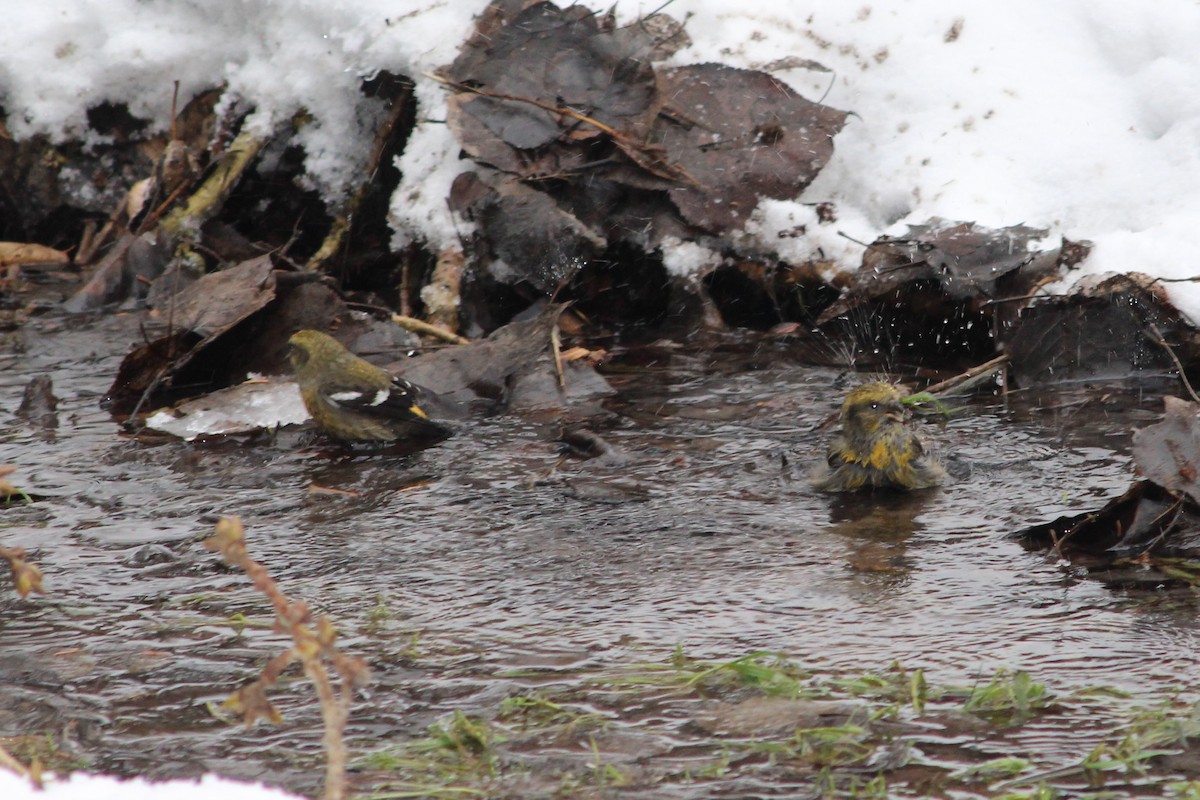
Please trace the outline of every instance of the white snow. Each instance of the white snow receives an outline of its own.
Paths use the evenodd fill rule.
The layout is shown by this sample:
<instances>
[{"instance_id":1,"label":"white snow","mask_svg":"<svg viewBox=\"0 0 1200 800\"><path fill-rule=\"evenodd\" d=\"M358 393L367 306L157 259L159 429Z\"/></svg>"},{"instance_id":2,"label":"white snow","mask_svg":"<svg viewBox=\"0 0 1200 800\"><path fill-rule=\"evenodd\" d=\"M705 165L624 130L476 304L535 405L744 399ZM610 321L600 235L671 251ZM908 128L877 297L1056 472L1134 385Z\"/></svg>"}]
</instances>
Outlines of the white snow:
<instances>
[{"instance_id":1,"label":"white snow","mask_svg":"<svg viewBox=\"0 0 1200 800\"><path fill-rule=\"evenodd\" d=\"M176 800L302 800L299 796L257 784L241 783L210 774L196 781L181 780L154 783L140 779L124 780L112 777L77 773L63 780L50 776L45 780L45 790L35 790L28 781L0 767L0 796L8 800L150 800L154 798Z\"/></svg>"},{"instance_id":2,"label":"white snow","mask_svg":"<svg viewBox=\"0 0 1200 800\"><path fill-rule=\"evenodd\" d=\"M1097 245L1083 268L1058 287L1064 291L1082 273L1135 270L1169 278L1186 277L1192 270L1187 258L1200 206L1200 4L1187 0L1132 4L1118 0L1015 0L966 4L949 0L894 0L884 3L819 0L790 5L767 0L675 0L665 10L685 22L693 44L673 58L674 63L717 62L764 69L783 60L820 62L829 72L794 66L773 71L806 96L855 113L836 141L835 158L799 201L765 201L747 227L745 243L795 261L819 254L846 269L857 265L863 242L937 215L997 227L1023 223ZM86 134L85 108L104 100L127 103L133 112L166 127L173 79L181 81L183 97L222 83L257 107L259 124L276 124L305 107L315 120L300 133L312 182L334 199L359 176L374 120L358 90L361 79L383 69L416 78L420 120L400 163L405 176L391 203L397 245L420 239L436 250L454 243L470 226L452 218L445 199L452 179L465 168L445 121L445 91L427 73L451 61L485 0L165 0L47 0L8 8L0 38L0 96L14 137L44 133L59 139ZM1178 306L1200 322L1200 290L1187 282L1167 286ZM616 7L623 23L660 6L659 0L641 0ZM816 225L811 202L835 201L838 221ZM803 225L806 235L778 235ZM588 0L599 11L611 4Z\"/></svg>"}]
</instances>

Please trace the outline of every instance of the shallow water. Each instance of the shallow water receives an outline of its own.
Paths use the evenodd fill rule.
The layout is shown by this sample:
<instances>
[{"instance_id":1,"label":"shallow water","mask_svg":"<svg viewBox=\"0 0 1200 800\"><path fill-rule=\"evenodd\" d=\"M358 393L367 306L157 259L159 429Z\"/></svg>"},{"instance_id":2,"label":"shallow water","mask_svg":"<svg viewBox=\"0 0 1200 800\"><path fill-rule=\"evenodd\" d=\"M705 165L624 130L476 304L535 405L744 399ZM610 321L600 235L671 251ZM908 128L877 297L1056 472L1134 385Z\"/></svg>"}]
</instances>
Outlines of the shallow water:
<instances>
[{"instance_id":1,"label":"shallow water","mask_svg":"<svg viewBox=\"0 0 1200 800\"><path fill-rule=\"evenodd\" d=\"M511 692L534 685L583 686L573 676L631 663L668 660L677 644L692 658L723 660L766 649L830 677L885 669L894 661L925 670L930 683L971 685L1004 668L1025 670L1060 694L1100 685L1130 692L1141 706L1173 696L1200 665L1194 595L1190 590L1130 591L1112 588L1045 554L1028 552L1007 535L1025 526L1097 507L1127 488L1129 431L1154 419L1161 402L1153 397L1079 403L1080 396L968 400L946 425L922 424L929 445L970 465L970 475L938 490L907 496L825 496L806 487L803 465L821 452L822 423L837 407L847 376L795 363L785 347L746 343L709 352L645 351L612 378L621 391L593 427L629 457L619 468L562 455L556 422L500 417L474 421L442 445L408 456L334 455L289 432L272 442L148 442L129 439L97 404L137 331L124 319L103 319L77 329L43 318L25 329L27 349L0 373L2 462L19 466L13 482L43 499L0 512L0 544L25 546L45 571L47 595L25 602L0 593L0 669L13 692L0 705L0 734L50 732L91 768L164 777L213 770L313 792L319 783L320 722L305 686L294 682L274 690L289 724L249 729L215 720L205 707L252 678L284 641L267 628L230 626L233 613L269 624L266 602L200 544L220 515L242 516L251 552L289 592L336 619L345 649L370 661L376 682L351 719L352 748L413 739L451 709L483 712ZM981 755L1034 752L1043 767L1079 760L1117 721L1119 713L1084 704L972 742ZM642 722L671 710L617 703L605 712L632 739L604 743L612 759L689 760L680 741L658 741ZM30 376L48 372L62 401L56 431L33 430L11 415ZM731 784L662 785L637 797L771 796L789 784L738 774ZM510 678L520 670L538 670L542 678ZM533 771L549 750L527 755Z\"/></svg>"}]
</instances>

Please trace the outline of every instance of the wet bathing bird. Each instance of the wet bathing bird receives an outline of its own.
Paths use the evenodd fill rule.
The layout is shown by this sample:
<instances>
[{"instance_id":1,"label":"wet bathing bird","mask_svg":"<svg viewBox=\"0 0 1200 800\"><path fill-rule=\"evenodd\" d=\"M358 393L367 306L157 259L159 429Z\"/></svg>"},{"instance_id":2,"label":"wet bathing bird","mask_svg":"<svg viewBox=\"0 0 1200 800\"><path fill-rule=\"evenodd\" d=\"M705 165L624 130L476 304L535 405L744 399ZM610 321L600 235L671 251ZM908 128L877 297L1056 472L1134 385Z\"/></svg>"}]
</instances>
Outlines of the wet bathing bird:
<instances>
[{"instance_id":1,"label":"wet bathing bird","mask_svg":"<svg viewBox=\"0 0 1200 800\"><path fill-rule=\"evenodd\" d=\"M319 427L332 436L346 442L394 442L411 439L443 439L451 433L450 428L431 419L418 404L421 388L354 355L333 338L318 331L307 329L295 333L289 340L289 358L297 378L305 407Z\"/></svg>"},{"instance_id":2,"label":"wet bathing bird","mask_svg":"<svg viewBox=\"0 0 1200 800\"><path fill-rule=\"evenodd\" d=\"M845 398L840 414L841 429L831 439L825 464L819 465L811 475L812 484L819 490L829 492L881 489L911 490L932 487L942 483L946 475L942 466L926 454L919 437L906 426L907 414L901 402L903 395L897 387L887 382L875 381L856 387Z\"/></svg>"}]
</instances>

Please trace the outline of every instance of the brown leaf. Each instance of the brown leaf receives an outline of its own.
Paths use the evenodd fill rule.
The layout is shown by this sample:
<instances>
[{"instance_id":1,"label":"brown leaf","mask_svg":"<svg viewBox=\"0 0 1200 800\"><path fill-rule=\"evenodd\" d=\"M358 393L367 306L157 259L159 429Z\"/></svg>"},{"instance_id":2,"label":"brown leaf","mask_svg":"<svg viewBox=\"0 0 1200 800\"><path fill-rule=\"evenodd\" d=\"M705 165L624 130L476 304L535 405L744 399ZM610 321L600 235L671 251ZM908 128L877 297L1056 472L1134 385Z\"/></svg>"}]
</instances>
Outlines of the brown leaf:
<instances>
[{"instance_id":1,"label":"brown leaf","mask_svg":"<svg viewBox=\"0 0 1200 800\"><path fill-rule=\"evenodd\" d=\"M391 366L394 371L403 373L404 377L454 402L469 402L482 398L501 402L510 410L516 411L565 405L571 399L610 394L613 390L602 377L584 365L573 363L563 370L567 380L566 392L560 386L553 356L550 351L551 331L565 307L561 304L550 304L534 319L513 322L496 330L485 339L468 344L434 351Z\"/></svg>"},{"instance_id":2,"label":"brown leaf","mask_svg":"<svg viewBox=\"0 0 1200 800\"><path fill-rule=\"evenodd\" d=\"M902 285L920 280L936 282L947 297L954 299L992 299L999 281L1014 271L1033 263L1037 254L1029 249L1032 243L1047 236L1045 230L1018 225L999 229L989 229L972 223L933 218L927 224L909 225L909 234L902 237L882 236L868 247L850 288L843 297L826 309L817 320L819 324L843 315L855 307L895 291ZM1038 271L1042 274L1057 270L1054 258L1037 262Z\"/></svg>"},{"instance_id":3,"label":"brown leaf","mask_svg":"<svg viewBox=\"0 0 1200 800\"><path fill-rule=\"evenodd\" d=\"M1136 273L1127 273L1080 285L1071 295L1043 298L1023 310L1007 345L1014 377L1024 387L1090 380L1158 380L1175 384L1174 365L1167 351L1155 343L1149 328L1154 324L1169 339L1184 326L1179 314L1170 303L1162 287L1147 276ZM1191 358L1184 351L1183 360Z\"/></svg>"},{"instance_id":4,"label":"brown leaf","mask_svg":"<svg viewBox=\"0 0 1200 800\"><path fill-rule=\"evenodd\" d=\"M148 390L169 388L182 375L178 383L190 385L195 382L186 372L187 366L226 333L267 306L276 297L276 282L270 257L262 256L221 271L205 275L178 293L170 303L169 313L175 329L172 333L140 347L125 357L108 392L114 411L130 412ZM212 379L212 370L205 369L206 377Z\"/></svg>"},{"instance_id":5,"label":"brown leaf","mask_svg":"<svg viewBox=\"0 0 1200 800\"><path fill-rule=\"evenodd\" d=\"M227 562L237 563L246 553L243 522L237 517L226 517L219 520L216 526L214 534L208 538L203 543L206 549L222 554Z\"/></svg>"},{"instance_id":6,"label":"brown leaf","mask_svg":"<svg viewBox=\"0 0 1200 800\"><path fill-rule=\"evenodd\" d=\"M26 551L22 547L8 548L0 547L0 557L8 561L11 569L14 588L23 599L33 592L44 594L42 583L43 574L38 566L25 560Z\"/></svg>"},{"instance_id":7,"label":"brown leaf","mask_svg":"<svg viewBox=\"0 0 1200 800\"><path fill-rule=\"evenodd\" d=\"M1032 526L1017 532L1016 537L1033 546L1056 549L1065 557L1083 554L1111 559L1145 551L1160 543L1163 535L1171 530L1182 508L1179 498L1148 481L1135 482L1122 496L1111 500L1098 510L1058 518L1048 523Z\"/></svg>"},{"instance_id":8,"label":"brown leaf","mask_svg":"<svg viewBox=\"0 0 1200 800\"><path fill-rule=\"evenodd\" d=\"M685 172L699 186L682 186L670 190L671 199L688 222L715 233L739 229L746 223L761 197L792 198L799 194L827 163L833 152L833 136L843 128L846 113L806 100L777 78L767 74L713 63L668 69L659 74L659 90L675 114L658 117L653 136L665 148L666 160Z\"/></svg>"},{"instance_id":9,"label":"brown leaf","mask_svg":"<svg viewBox=\"0 0 1200 800\"><path fill-rule=\"evenodd\" d=\"M1185 492L1196 502L1200 502L1200 407L1195 403L1168 396L1164 398L1165 412L1163 420L1134 432L1132 454L1139 472L1154 483L1171 490Z\"/></svg>"},{"instance_id":10,"label":"brown leaf","mask_svg":"<svg viewBox=\"0 0 1200 800\"><path fill-rule=\"evenodd\" d=\"M589 128L595 136L601 131L558 109L569 109L609 128L632 133L648 130L658 107L648 53L653 44L652 34L635 26L604 30L590 9L575 5L562 9L547 1L514 11L496 2L482 20L480 34L468 41L446 73L453 82L485 90L489 96L475 96L453 108L449 123L459 133L467 151L483 143L475 126L464 126L458 113L475 117L493 137L520 151L538 150L563 137Z\"/></svg>"}]
</instances>

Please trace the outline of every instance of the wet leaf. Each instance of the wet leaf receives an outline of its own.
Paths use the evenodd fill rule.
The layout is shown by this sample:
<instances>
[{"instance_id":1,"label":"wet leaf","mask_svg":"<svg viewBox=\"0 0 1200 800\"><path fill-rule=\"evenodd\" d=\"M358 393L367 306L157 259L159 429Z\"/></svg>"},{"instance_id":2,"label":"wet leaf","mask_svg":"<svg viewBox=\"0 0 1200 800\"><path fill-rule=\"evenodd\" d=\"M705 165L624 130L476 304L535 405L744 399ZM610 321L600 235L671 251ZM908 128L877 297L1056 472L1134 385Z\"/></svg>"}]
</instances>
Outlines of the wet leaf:
<instances>
[{"instance_id":1,"label":"wet leaf","mask_svg":"<svg viewBox=\"0 0 1200 800\"><path fill-rule=\"evenodd\" d=\"M1170 373L1174 365L1170 356L1151 331L1155 325L1169 341L1182 326L1179 314L1170 303L1162 286L1145 275L1130 273L1081 281L1071 295L1040 300L1023 311L1008 344L1013 375L1023 387L1053 384L1084 379L1121 381L1133 379L1176 381ZM1188 347L1179 356L1186 362L1193 358L1194 347Z\"/></svg>"},{"instance_id":2,"label":"wet leaf","mask_svg":"<svg viewBox=\"0 0 1200 800\"><path fill-rule=\"evenodd\" d=\"M1167 395L1164 399L1165 412L1164 420L1134 432L1132 456L1139 472L1154 483L1173 491L1184 492L1196 503L1200 503L1200 405Z\"/></svg>"},{"instance_id":3,"label":"wet leaf","mask_svg":"<svg viewBox=\"0 0 1200 800\"><path fill-rule=\"evenodd\" d=\"M16 411L17 416L45 428L53 428L58 426L57 410L58 398L54 395L52 379L49 375L37 375L31 379L30 383L25 387L20 404Z\"/></svg>"},{"instance_id":4,"label":"wet leaf","mask_svg":"<svg viewBox=\"0 0 1200 800\"><path fill-rule=\"evenodd\" d=\"M559 383L552 334L565 307L561 304L549 304L533 319L517 321L498 329L485 339L432 352L392 365L390 369L452 402L462 403L483 400L513 411L560 408L573 401L612 394L612 387L589 366L579 361L562 364L566 388Z\"/></svg>"},{"instance_id":5,"label":"wet leaf","mask_svg":"<svg viewBox=\"0 0 1200 800\"><path fill-rule=\"evenodd\" d=\"M29 562L25 559L26 551L20 547L11 548L0 547L0 557L8 561L12 575L13 586L20 597L24 598L33 592L44 594L42 582L43 574L40 568L35 564Z\"/></svg>"},{"instance_id":6,"label":"wet leaf","mask_svg":"<svg viewBox=\"0 0 1200 800\"><path fill-rule=\"evenodd\" d=\"M1033 526L1019 531L1016 537L1035 547L1055 549L1066 558L1078 554L1101 555L1110 560L1164 545L1164 538L1173 528L1183 507L1178 497L1149 481L1140 481L1135 483L1122 495L1110 501L1097 511L1060 517L1048 523Z\"/></svg>"},{"instance_id":7,"label":"wet leaf","mask_svg":"<svg viewBox=\"0 0 1200 800\"><path fill-rule=\"evenodd\" d=\"M223 704L223 707L242 717L247 726L252 726L258 719L264 719L274 724L282 723L282 716L278 709L270 701L261 682L256 681L234 692Z\"/></svg>"},{"instance_id":8,"label":"wet leaf","mask_svg":"<svg viewBox=\"0 0 1200 800\"><path fill-rule=\"evenodd\" d=\"M954 299L990 300L995 296L1000 282L1012 273L1026 268L1023 283L1027 285L1057 270L1057 258L1039 259L1033 245L1048 235L1046 230L1019 225L998 229L985 228L974 223L933 218L927 224L909 225L909 234L902 237L881 236L864 251L862 264L846 294L822 313L817 321L822 323L845 314L857 306L895 291L903 285L916 281L926 281L938 284L945 296ZM1007 285L1004 290L1016 289Z\"/></svg>"},{"instance_id":9,"label":"wet leaf","mask_svg":"<svg viewBox=\"0 0 1200 800\"><path fill-rule=\"evenodd\" d=\"M797 196L816 176L833 154L833 136L842 129L847 114L805 99L780 80L763 72L739 69L719 64L705 64L668 69L659 75L659 89L669 105L655 126L655 138L662 144L667 160L685 171L697 184L674 187L668 193L684 218L692 224L715 233L741 229L763 197L783 199Z\"/></svg>"},{"instance_id":10,"label":"wet leaf","mask_svg":"<svg viewBox=\"0 0 1200 800\"><path fill-rule=\"evenodd\" d=\"M517 183L500 181L484 192L472 191L470 195L474 201L470 207L461 210L476 222L493 256L504 262L510 274L510 280L523 280L547 295L552 295L573 277L580 267L603 252L606 241L568 211L564 210L548 195ZM486 185L477 175L460 180Z\"/></svg>"},{"instance_id":11,"label":"wet leaf","mask_svg":"<svg viewBox=\"0 0 1200 800\"><path fill-rule=\"evenodd\" d=\"M495 167L526 176L543 169L536 161L528 162L519 151L534 151L563 138L600 136L602 126L632 134L647 131L656 111L657 100L649 58L644 58L653 42L649 34L635 26L603 31L591 9L575 5L563 9L543 1L509 16L501 4L494 4L481 24L489 30L469 40L446 73L459 85L486 89L489 95L460 96L452 106L448 121L468 152L479 157L486 149ZM583 123L578 117L562 113L566 108L595 121L600 126ZM493 140L503 141L510 149L507 155L491 146Z\"/></svg>"},{"instance_id":12,"label":"wet leaf","mask_svg":"<svg viewBox=\"0 0 1200 800\"><path fill-rule=\"evenodd\" d=\"M259 351L247 347L243 332L236 340L224 338L239 325L265 309L276 297L276 279L270 256L263 256L222 271L206 275L178 293L163 312L170 321L173 332L140 347L125 357L108 392L114 411L129 413L150 395L161 394L170 400L245 377L247 358L262 357ZM195 361L196 369L188 369Z\"/></svg>"},{"instance_id":13,"label":"wet leaf","mask_svg":"<svg viewBox=\"0 0 1200 800\"><path fill-rule=\"evenodd\" d=\"M175 325L185 328L207 339L221 334L268 304L275 296L275 279L273 265L270 256L261 256L227 269L205 275L176 295L168 310Z\"/></svg>"},{"instance_id":14,"label":"wet leaf","mask_svg":"<svg viewBox=\"0 0 1200 800\"><path fill-rule=\"evenodd\" d=\"M681 25L658 14L621 28L583 7L495 0L482 15L475 34L441 78L452 90L447 121L464 148L484 168L459 176L451 191L450 206L478 224L473 261L502 265L485 280L529 286L551 297L579 272L578 281L588 281L603 268L588 269L616 244L628 244L657 264L662 260L657 249L669 236L689 241L704 233L723 233L743 227L762 198L794 198L816 175L832 154L832 138L843 126L846 114L808 101L769 74L714 64L679 67L656 74L652 62L681 45L686 38ZM602 277L593 285L573 287L586 298L604 291ZM703 303L684 305L686 313L704 314Z\"/></svg>"}]
</instances>

